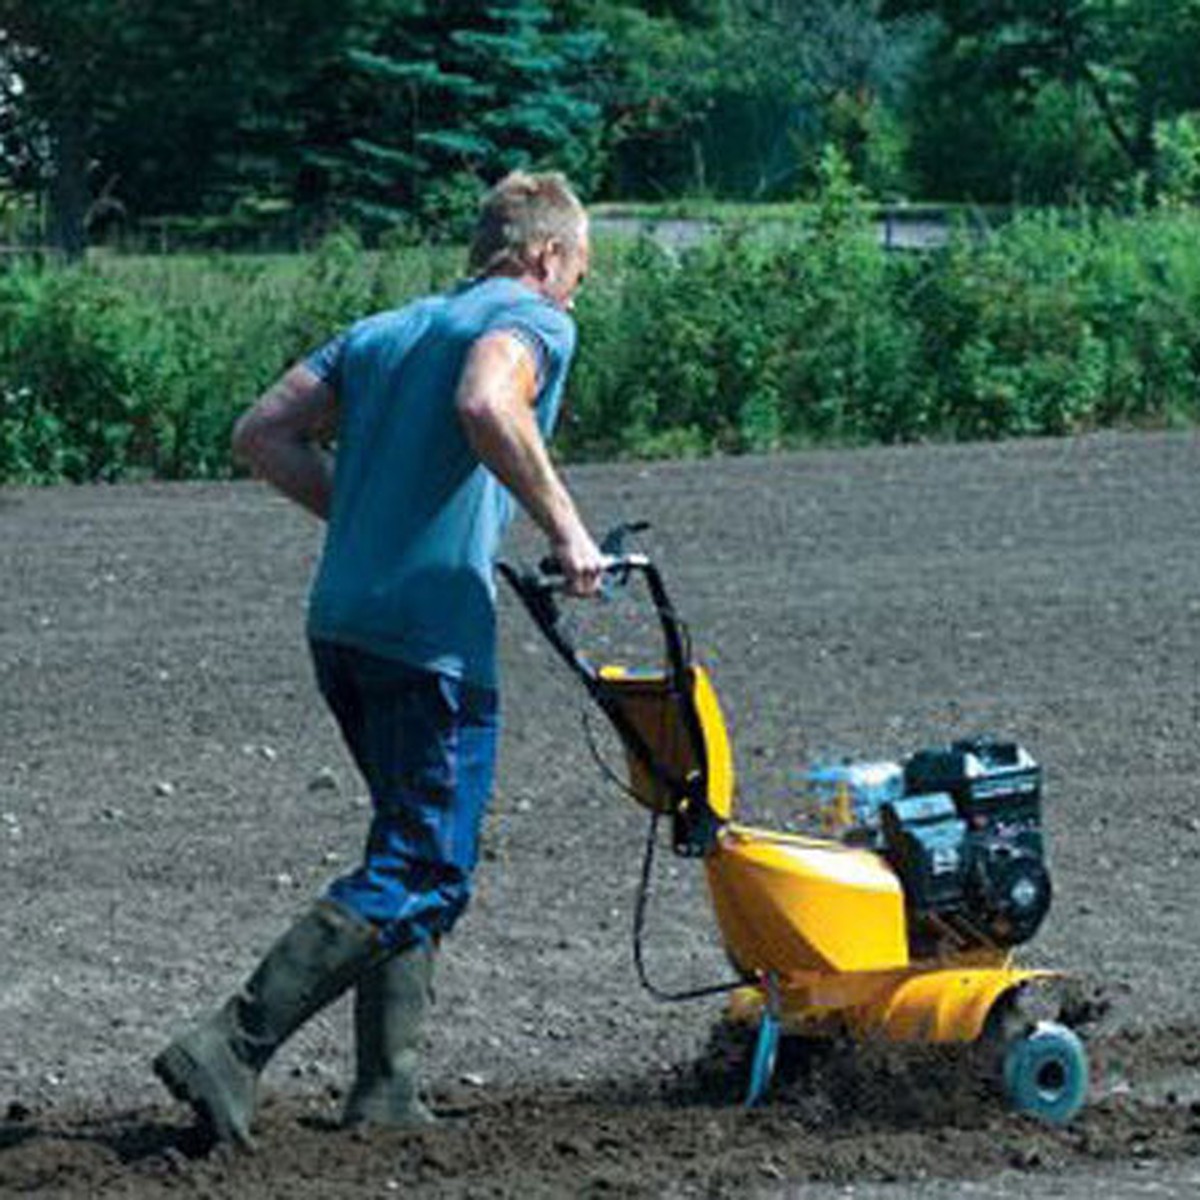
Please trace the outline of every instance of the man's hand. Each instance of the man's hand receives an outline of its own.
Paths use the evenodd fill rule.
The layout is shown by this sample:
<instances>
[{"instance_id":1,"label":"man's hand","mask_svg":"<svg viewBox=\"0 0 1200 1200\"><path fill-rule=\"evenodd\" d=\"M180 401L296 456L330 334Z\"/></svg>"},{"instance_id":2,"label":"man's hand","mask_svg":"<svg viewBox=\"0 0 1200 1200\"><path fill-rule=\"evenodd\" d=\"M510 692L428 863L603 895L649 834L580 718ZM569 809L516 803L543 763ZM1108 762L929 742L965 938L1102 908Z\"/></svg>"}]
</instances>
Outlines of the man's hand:
<instances>
[{"instance_id":1,"label":"man's hand","mask_svg":"<svg viewBox=\"0 0 1200 1200\"><path fill-rule=\"evenodd\" d=\"M594 595L599 591L604 570L608 560L600 551L585 528L580 524L574 536L561 540L551 539L551 553L562 569L568 594L580 597Z\"/></svg>"},{"instance_id":2,"label":"man's hand","mask_svg":"<svg viewBox=\"0 0 1200 1200\"><path fill-rule=\"evenodd\" d=\"M537 371L533 353L519 336L500 330L480 338L470 350L457 391L456 406L467 440L481 461L510 490L549 539L552 554L561 563L569 594L583 596L598 592L605 560L584 526L570 496L552 464L536 421Z\"/></svg>"}]
</instances>

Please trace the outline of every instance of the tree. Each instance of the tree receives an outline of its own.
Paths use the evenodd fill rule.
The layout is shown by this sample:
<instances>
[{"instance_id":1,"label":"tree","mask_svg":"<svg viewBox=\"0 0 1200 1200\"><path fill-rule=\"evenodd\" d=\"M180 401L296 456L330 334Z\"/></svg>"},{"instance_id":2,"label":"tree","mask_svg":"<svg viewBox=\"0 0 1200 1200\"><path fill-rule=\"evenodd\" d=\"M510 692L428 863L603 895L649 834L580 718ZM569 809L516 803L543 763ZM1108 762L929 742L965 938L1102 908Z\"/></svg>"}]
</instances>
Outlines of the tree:
<instances>
[{"instance_id":1,"label":"tree","mask_svg":"<svg viewBox=\"0 0 1200 1200\"><path fill-rule=\"evenodd\" d=\"M882 151L888 137L895 139L911 67L917 61L927 20L882 21L879 0L667 0L638 4L613 0L572 0L580 17L607 32L612 48L606 109L618 167L613 185L620 191L655 194L682 190L757 197L793 193L806 182L813 181L820 148L831 140L840 143L860 175L883 188L882 159L897 160L896 144Z\"/></svg>"},{"instance_id":2,"label":"tree","mask_svg":"<svg viewBox=\"0 0 1200 1200\"><path fill-rule=\"evenodd\" d=\"M46 181L49 199L51 241L72 258L82 253L85 239L84 224L88 201L88 141L92 131L92 109L100 62L113 59L122 37L121 23L103 19L110 5L101 0L44 0L27 4L17 0L0 0L0 29L5 30L8 117L6 161L19 172L18 182L28 183L39 175Z\"/></svg>"},{"instance_id":3,"label":"tree","mask_svg":"<svg viewBox=\"0 0 1200 1200\"><path fill-rule=\"evenodd\" d=\"M395 0L378 6L354 29L346 52L323 83L324 104L315 112L304 156L312 171L306 186L307 198L341 208L374 227L387 227L415 213L427 224L453 231L474 208L478 187L512 169L553 166L566 170L586 193L596 181L599 153L601 108L590 98L591 75L603 41L597 33L560 28L544 0L492 0L484 5L466 0Z\"/></svg>"},{"instance_id":4,"label":"tree","mask_svg":"<svg viewBox=\"0 0 1200 1200\"><path fill-rule=\"evenodd\" d=\"M574 0L567 8L572 21L600 30L605 37L599 96L604 112L604 133L609 166L608 186L619 195L660 195L681 190L705 174L698 144L712 100L718 63L715 35L719 27L719 0L662 0L656 3L635 4L622 0Z\"/></svg>"},{"instance_id":5,"label":"tree","mask_svg":"<svg viewBox=\"0 0 1200 1200\"><path fill-rule=\"evenodd\" d=\"M278 162L286 130L287 101L304 91L309 75L346 23L352 0L274 0L269 6L253 0L191 0L185 5L163 5L150 0L0 0L0 30L4 31L11 78L20 79L19 93L8 98L6 163L21 185L46 189L51 241L71 257L83 252L87 223L97 201L122 206L134 215L198 210L232 183L263 131L276 130L270 150Z\"/></svg>"},{"instance_id":6,"label":"tree","mask_svg":"<svg viewBox=\"0 0 1200 1200\"><path fill-rule=\"evenodd\" d=\"M883 164L891 149L880 145L906 104L908 88L929 36L928 22L915 17L884 18L881 0L754 0L738 8L723 32L721 56L725 105L736 100L759 114L764 164L754 191L762 193L816 183L819 157L830 142L838 145L857 175L881 190L898 182Z\"/></svg>"},{"instance_id":7,"label":"tree","mask_svg":"<svg viewBox=\"0 0 1200 1200\"><path fill-rule=\"evenodd\" d=\"M1068 125L1059 144L1049 143L1037 168L1053 179L1064 155L1077 163L1076 189L1085 189L1097 179L1089 171L1101 157L1093 133L1100 129L1129 175L1143 175L1152 183L1156 173L1159 122L1200 105L1200 79L1193 68L1200 48L1200 0L1008 0L986 4L955 0L890 0L887 12L934 14L943 30L924 83L923 125L926 145L939 140L949 144L941 156L954 178L956 158L961 163L973 117L978 117L972 149L981 145L980 130L988 133L992 144L1010 142L1007 152L997 155L996 168L1013 170L1022 139L1012 135L1036 115L1055 110ZM1003 191L1009 179L992 177L992 188Z\"/></svg>"}]
</instances>

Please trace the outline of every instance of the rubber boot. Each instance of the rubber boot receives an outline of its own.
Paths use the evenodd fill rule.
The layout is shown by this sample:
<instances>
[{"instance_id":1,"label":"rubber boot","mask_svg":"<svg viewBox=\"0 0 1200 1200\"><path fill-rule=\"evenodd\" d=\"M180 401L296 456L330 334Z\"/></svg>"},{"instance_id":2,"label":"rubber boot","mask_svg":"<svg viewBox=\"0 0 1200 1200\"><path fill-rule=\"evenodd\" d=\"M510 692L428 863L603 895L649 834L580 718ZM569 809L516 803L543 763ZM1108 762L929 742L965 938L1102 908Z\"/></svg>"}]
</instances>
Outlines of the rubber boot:
<instances>
[{"instance_id":1,"label":"rubber boot","mask_svg":"<svg viewBox=\"0 0 1200 1200\"><path fill-rule=\"evenodd\" d=\"M252 1147L250 1129L256 1106L258 1076L276 1050L303 1022L346 990L381 954L375 927L336 904L323 900L314 904L272 947L244 986L220 1009L171 1043L153 1062L154 1071L176 1098L191 1105L216 1140Z\"/></svg>"},{"instance_id":2,"label":"rubber boot","mask_svg":"<svg viewBox=\"0 0 1200 1200\"><path fill-rule=\"evenodd\" d=\"M346 1126L377 1125L397 1127L431 1125L436 1119L417 1094L417 1075L421 1030L431 997L434 951L428 944L418 944L404 950L371 969L357 981L355 1004L356 1078L344 1109L343 1122Z\"/></svg>"}]
</instances>

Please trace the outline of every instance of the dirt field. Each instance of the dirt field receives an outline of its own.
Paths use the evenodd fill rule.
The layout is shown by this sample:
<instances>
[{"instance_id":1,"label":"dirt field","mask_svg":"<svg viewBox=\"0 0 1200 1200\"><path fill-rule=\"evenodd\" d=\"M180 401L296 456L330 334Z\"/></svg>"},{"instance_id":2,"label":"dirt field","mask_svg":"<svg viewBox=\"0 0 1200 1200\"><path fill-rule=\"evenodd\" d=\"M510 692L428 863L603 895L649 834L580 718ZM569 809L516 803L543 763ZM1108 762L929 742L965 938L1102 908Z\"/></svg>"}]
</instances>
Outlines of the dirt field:
<instances>
[{"instance_id":1,"label":"dirt field","mask_svg":"<svg viewBox=\"0 0 1200 1200\"><path fill-rule=\"evenodd\" d=\"M1151 435L961 448L914 448L719 462L575 469L570 478L596 528L630 516L654 521L648 541L715 676L733 727L745 808L758 817L786 821L796 810L795 776L810 756L900 754L965 733L990 731L1018 738L1043 761L1056 906L1025 960L1066 966L1102 987L1113 1008L1093 1039L1092 1104L1071 1129L1050 1132L1001 1111L950 1058L832 1052L750 1114L706 1048L720 1000L663 1007L637 988L629 930L645 821L595 769L580 725L581 697L514 603L504 601L505 743L476 902L443 952L426 1079L443 1126L422 1136L351 1135L332 1128L348 1067L349 1009L344 1002L321 1016L270 1067L258 1155L204 1156L185 1114L151 1078L148 1060L179 1025L224 996L321 884L354 857L366 823L362 791L315 696L301 634L305 584L320 542L317 526L253 484L0 492L0 1117L0 1195L557 1196L1194 1196L1200 1189L1200 939L1191 905L1200 891L1200 554L1200 439ZM725 977L696 864L661 858L646 953L653 977L672 987ZM517 549L540 549L522 529Z\"/></svg>"}]
</instances>

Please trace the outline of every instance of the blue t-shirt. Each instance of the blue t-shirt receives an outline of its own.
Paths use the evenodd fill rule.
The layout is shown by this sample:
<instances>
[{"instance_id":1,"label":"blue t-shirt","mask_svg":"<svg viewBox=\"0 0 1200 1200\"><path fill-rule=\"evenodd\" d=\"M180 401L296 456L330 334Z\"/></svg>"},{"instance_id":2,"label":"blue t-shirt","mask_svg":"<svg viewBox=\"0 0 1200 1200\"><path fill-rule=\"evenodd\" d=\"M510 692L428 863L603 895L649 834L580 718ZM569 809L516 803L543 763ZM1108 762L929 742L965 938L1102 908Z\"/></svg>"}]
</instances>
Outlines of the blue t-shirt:
<instances>
[{"instance_id":1,"label":"blue t-shirt","mask_svg":"<svg viewBox=\"0 0 1200 1200\"><path fill-rule=\"evenodd\" d=\"M483 334L512 331L530 346L538 365L537 422L545 438L553 430L575 344L575 326L567 314L515 279L492 277L364 319L312 354L305 364L336 391L340 408L334 487L325 546L309 600L309 636L344 643L482 686L495 687L495 588L493 562L513 511L512 498L470 448L455 408L456 391L469 349Z\"/></svg>"}]
</instances>

